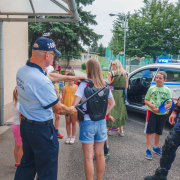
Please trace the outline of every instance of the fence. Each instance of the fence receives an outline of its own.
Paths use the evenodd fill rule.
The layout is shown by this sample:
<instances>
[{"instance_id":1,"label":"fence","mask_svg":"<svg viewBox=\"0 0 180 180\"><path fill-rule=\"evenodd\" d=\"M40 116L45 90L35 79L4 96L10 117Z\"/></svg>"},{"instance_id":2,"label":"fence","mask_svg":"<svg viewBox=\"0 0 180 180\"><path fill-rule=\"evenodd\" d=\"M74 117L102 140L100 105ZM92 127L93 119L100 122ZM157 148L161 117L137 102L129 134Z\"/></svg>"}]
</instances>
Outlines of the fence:
<instances>
[{"instance_id":1,"label":"fence","mask_svg":"<svg viewBox=\"0 0 180 180\"><path fill-rule=\"evenodd\" d=\"M101 65L101 69L104 70L109 70L112 60L113 62L116 59L118 59L121 63L123 66L123 62L124 56L119 54L115 57L113 54L113 50L111 50L108 48L110 47L106 48L106 59L100 63ZM128 58L127 60L125 55L125 70L129 73L130 73L140 67L144 66L148 64L152 64L153 63L153 59L141 59L136 65L132 65L131 62L135 59L133 59Z\"/></svg>"}]
</instances>

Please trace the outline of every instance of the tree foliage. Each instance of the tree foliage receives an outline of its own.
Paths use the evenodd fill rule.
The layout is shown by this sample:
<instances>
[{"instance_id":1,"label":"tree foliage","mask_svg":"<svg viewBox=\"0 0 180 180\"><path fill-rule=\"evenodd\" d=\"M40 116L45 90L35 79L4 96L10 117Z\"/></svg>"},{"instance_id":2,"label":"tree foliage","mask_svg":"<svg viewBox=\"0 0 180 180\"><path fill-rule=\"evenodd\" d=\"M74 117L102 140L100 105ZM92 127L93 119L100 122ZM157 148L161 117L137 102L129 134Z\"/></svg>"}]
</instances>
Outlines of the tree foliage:
<instances>
[{"instance_id":1,"label":"tree foliage","mask_svg":"<svg viewBox=\"0 0 180 180\"><path fill-rule=\"evenodd\" d=\"M94 0L76 0L78 13L79 13L80 21L75 23L57 22L33 23L29 23L29 56L31 56L31 49L34 42L37 38L45 34L48 34L48 38L50 38L54 40L56 45L56 47L62 54L62 56L68 60L68 67L69 65L69 61L72 57L75 58L79 58L82 51L86 51L82 47L81 42L85 45L89 45L96 40L97 42L101 37L102 39L102 35L100 35L96 34L93 30L88 27L88 25L97 25L97 23L95 20L96 16L91 14L90 12L83 11L83 6L90 5L92 4ZM54 58L56 59L60 58L58 56ZM51 17L45 17L48 18L53 18ZM61 18L63 17L58 17Z\"/></svg>"},{"instance_id":2,"label":"tree foliage","mask_svg":"<svg viewBox=\"0 0 180 180\"><path fill-rule=\"evenodd\" d=\"M136 11L132 14L128 13L126 16L128 21L128 29L126 32L126 55L131 57L136 55L140 57L149 55L149 56L153 57L155 62L157 56L172 54L175 55L179 54L180 46L180 0L175 4L167 2L169 0L144 0L144 7ZM119 13L118 18L114 21L113 28L113 36L110 43L110 47L116 55L120 52L124 50L124 29L122 26L123 22L125 19L125 14Z\"/></svg>"},{"instance_id":3,"label":"tree foliage","mask_svg":"<svg viewBox=\"0 0 180 180\"><path fill-rule=\"evenodd\" d=\"M96 40L95 43L94 41L89 50L91 52L99 53L99 56L105 56L106 50L106 46L105 48L101 42L99 46L98 45Z\"/></svg>"}]
</instances>

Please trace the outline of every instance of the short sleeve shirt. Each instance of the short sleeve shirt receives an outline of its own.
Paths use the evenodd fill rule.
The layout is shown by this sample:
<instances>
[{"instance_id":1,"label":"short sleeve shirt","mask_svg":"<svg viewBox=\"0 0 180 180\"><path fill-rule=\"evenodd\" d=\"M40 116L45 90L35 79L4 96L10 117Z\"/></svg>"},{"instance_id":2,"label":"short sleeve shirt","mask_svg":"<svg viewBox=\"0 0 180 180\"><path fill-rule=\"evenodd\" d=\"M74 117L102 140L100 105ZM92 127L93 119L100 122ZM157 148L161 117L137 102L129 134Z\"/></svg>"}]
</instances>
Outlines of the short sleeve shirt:
<instances>
[{"instance_id":1,"label":"short sleeve shirt","mask_svg":"<svg viewBox=\"0 0 180 180\"><path fill-rule=\"evenodd\" d=\"M52 106L56 104L59 100L57 97L53 84L48 77L46 77L41 67L36 64L32 63L29 60L26 64L19 69L16 76L17 84L18 99L20 106L20 112L28 119L38 121L45 121L49 120L53 118L53 115Z\"/></svg>"},{"instance_id":2,"label":"short sleeve shirt","mask_svg":"<svg viewBox=\"0 0 180 180\"><path fill-rule=\"evenodd\" d=\"M47 72L50 73L53 71L54 71L54 67L50 65L47 67Z\"/></svg>"},{"instance_id":3,"label":"short sleeve shirt","mask_svg":"<svg viewBox=\"0 0 180 180\"><path fill-rule=\"evenodd\" d=\"M157 87L155 84L154 86L150 87L145 97L145 99L149 100L149 102L155 106L157 108L159 108L160 104L161 106L163 102L167 99L169 99L170 102L172 100L168 98L171 98L171 93L169 88L165 86L161 87ZM167 113L164 113L158 112L157 115L162 115ZM153 110L149 107L148 106L148 110L152 111Z\"/></svg>"},{"instance_id":4,"label":"short sleeve shirt","mask_svg":"<svg viewBox=\"0 0 180 180\"><path fill-rule=\"evenodd\" d=\"M81 82L75 94L75 96L77 96L83 99L81 100L84 101L86 100L86 98L84 94L84 89L85 89L87 85L86 84L88 83L84 82ZM82 105L83 111L86 111L87 107L87 103L85 103ZM84 120L91 120L88 114L85 114L84 116ZM109 92L108 98L114 97L113 96L111 92L111 89Z\"/></svg>"}]
</instances>

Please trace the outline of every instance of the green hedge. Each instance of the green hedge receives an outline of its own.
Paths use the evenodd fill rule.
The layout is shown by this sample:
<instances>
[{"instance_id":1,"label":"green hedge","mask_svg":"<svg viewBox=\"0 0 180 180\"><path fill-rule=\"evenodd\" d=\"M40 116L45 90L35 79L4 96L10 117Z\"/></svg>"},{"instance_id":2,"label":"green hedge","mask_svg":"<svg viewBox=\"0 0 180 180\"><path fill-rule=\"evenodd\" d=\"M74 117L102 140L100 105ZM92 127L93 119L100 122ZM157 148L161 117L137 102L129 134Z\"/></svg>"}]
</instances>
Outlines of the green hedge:
<instances>
[{"instance_id":1,"label":"green hedge","mask_svg":"<svg viewBox=\"0 0 180 180\"><path fill-rule=\"evenodd\" d=\"M81 68L82 70L86 70L86 64L84 62L82 65L81 63Z\"/></svg>"},{"instance_id":2,"label":"green hedge","mask_svg":"<svg viewBox=\"0 0 180 180\"><path fill-rule=\"evenodd\" d=\"M65 70L66 69L61 69L62 76L63 74L64 76Z\"/></svg>"}]
</instances>

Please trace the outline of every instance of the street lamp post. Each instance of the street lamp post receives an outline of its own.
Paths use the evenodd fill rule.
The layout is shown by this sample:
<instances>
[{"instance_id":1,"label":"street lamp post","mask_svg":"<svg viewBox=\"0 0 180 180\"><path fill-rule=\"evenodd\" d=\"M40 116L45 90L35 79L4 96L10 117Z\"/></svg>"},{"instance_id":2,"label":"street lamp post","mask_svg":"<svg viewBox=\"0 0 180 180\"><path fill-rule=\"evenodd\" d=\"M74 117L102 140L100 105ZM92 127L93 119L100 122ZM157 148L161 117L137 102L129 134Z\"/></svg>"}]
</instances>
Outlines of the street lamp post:
<instances>
[{"instance_id":1,"label":"street lamp post","mask_svg":"<svg viewBox=\"0 0 180 180\"><path fill-rule=\"evenodd\" d=\"M123 24L124 28L124 51L123 62L123 66L125 70L125 55L126 41L126 30L127 26L126 15L125 16L124 26ZM108 15L113 16L119 16L117 14L113 14L111 13Z\"/></svg>"}]
</instances>

